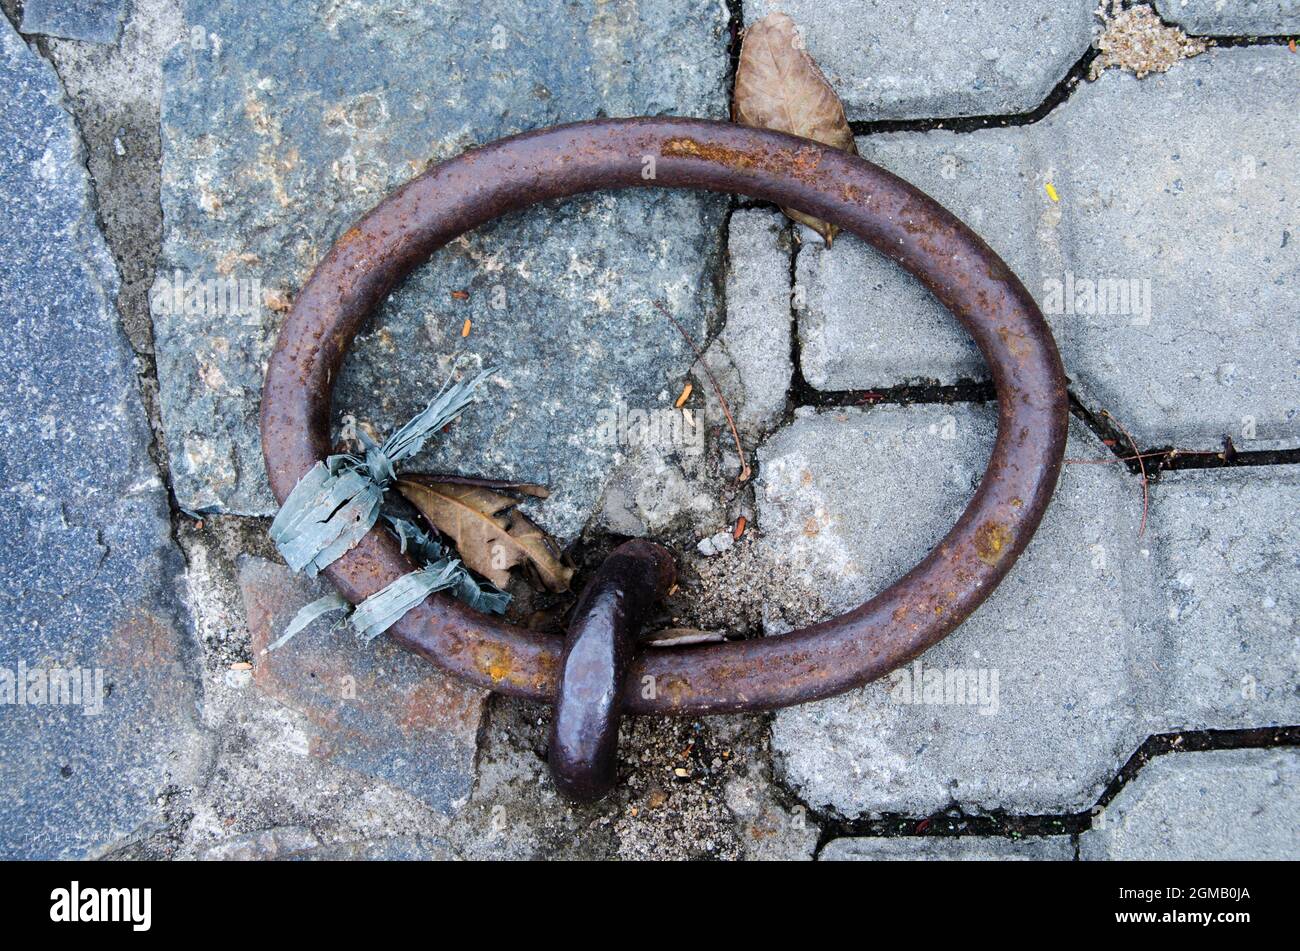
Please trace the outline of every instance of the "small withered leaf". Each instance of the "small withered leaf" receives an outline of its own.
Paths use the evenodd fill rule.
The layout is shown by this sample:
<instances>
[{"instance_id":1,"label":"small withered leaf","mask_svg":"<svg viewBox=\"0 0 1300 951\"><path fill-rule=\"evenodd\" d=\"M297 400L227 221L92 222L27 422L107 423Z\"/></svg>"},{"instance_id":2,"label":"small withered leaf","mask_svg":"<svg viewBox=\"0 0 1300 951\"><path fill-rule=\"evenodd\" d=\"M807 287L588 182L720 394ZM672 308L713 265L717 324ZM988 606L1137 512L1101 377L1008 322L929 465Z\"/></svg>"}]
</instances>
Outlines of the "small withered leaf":
<instances>
[{"instance_id":1,"label":"small withered leaf","mask_svg":"<svg viewBox=\"0 0 1300 951\"><path fill-rule=\"evenodd\" d=\"M428 521L452 540L466 565L502 589L509 584L511 567L526 566L549 591L567 591L574 571L562 562L555 545L545 533L522 513L513 510L517 500L482 486L432 482L427 484L403 478L396 485L403 495Z\"/></svg>"},{"instance_id":2,"label":"small withered leaf","mask_svg":"<svg viewBox=\"0 0 1300 951\"><path fill-rule=\"evenodd\" d=\"M644 642L650 646L659 648L685 646L706 643L716 643L725 641L725 636L722 632L714 631L708 631L692 628L679 627L664 629L644 637Z\"/></svg>"},{"instance_id":3,"label":"small withered leaf","mask_svg":"<svg viewBox=\"0 0 1300 951\"><path fill-rule=\"evenodd\" d=\"M742 43L735 83L734 119L741 124L784 132L808 138L855 155L856 145L841 101L816 63L806 50L796 24L787 14L777 12L769 14L746 30ZM787 217L815 229L829 247L838 230L837 226L792 209L782 208Z\"/></svg>"}]
</instances>

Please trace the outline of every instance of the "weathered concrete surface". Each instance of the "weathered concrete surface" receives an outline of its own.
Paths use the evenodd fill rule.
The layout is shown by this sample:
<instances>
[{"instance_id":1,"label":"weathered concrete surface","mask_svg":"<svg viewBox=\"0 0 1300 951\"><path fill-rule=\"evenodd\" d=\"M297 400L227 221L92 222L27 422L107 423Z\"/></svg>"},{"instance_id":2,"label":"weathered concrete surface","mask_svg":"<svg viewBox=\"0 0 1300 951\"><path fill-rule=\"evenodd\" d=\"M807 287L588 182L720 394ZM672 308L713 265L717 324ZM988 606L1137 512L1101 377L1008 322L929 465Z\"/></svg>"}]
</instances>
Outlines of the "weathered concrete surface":
<instances>
[{"instance_id":1,"label":"weathered concrete surface","mask_svg":"<svg viewBox=\"0 0 1300 951\"><path fill-rule=\"evenodd\" d=\"M23 33L44 35L103 44L115 43L120 35L128 4L126 0L23 0L21 27Z\"/></svg>"},{"instance_id":2,"label":"weathered concrete surface","mask_svg":"<svg viewBox=\"0 0 1300 951\"><path fill-rule=\"evenodd\" d=\"M595 519L596 524L605 531L636 537L649 536L663 540L670 536L685 538L697 533L700 526L722 525L724 517L718 494L719 482L703 449L707 436L708 417L700 407L686 407L684 412L673 409L671 391L664 391L658 405L651 408L655 419L669 421L663 432L684 434L687 438L652 439L626 448L613 456L616 466L608 480Z\"/></svg>"},{"instance_id":3,"label":"weathered concrete surface","mask_svg":"<svg viewBox=\"0 0 1300 951\"><path fill-rule=\"evenodd\" d=\"M38 705L17 706L13 679L0 675L0 789L0 854L10 858L92 857L158 819L164 789L193 775L205 754L204 739L195 726L195 687L188 672L189 619L177 596L184 565L171 539L166 492L148 456L150 435L140 403L132 354L118 326L113 300L119 282L95 220L80 144L53 70L23 43L6 21L0 21L0 205L0 311L9 333L0 359L0 468L4 494L0 502L0 635L5 673L100 668L102 696L89 674L81 705L53 704L54 693L32 693L40 679L21 685Z\"/></svg>"},{"instance_id":4,"label":"weathered concrete surface","mask_svg":"<svg viewBox=\"0 0 1300 951\"><path fill-rule=\"evenodd\" d=\"M725 115L726 9L715 4L687 8L661 0L529 8L506 2L410 6L399 2L271 3L252 8L229 0L192 0L184 6L190 41L177 47L166 66L163 114L163 204L166 226L154 307L163 412L178 499L184 506L266 514L273 508L263 475L256 416L263 367L286 303L336 237L387 193L435 161L506 134L599 115ZM445 248L384 306L346 364L335 407L385 431L405 420L445 378L454 359L501 369L480 402L428 456L430 465L548 482L554 494L537 511L546 528L570 538L591 513L617 448L592 436L598 412L618 404L648 406L663 387L680 386L690 350L650 301L662 298L698 337L715 313L723 199L686 193L600 194L511 216ZM266 303L241 314L168 312L166 293L178 269L183 279L259 279Z\"/></svg>"},{"instance_id":5,"label":"weathered concrete surface","mask_svg":"<svg viewBox=\"0 0 1300 951\"><path fill-rule=\"evenodd\" d=\"M818 861L1073 861L1075 856L1075 846L1068 836L1021 838L1015 839L979 836L945 837L941 836L891 838L875 837L838 838L828 843L819 854Z\"/></svg>"},{"instance_id":6,"label":"weathered concrete surface","mask_svg":"<svg viewBox=\"0 0 1300 951\"><path fill-rule=\"evenodd\" d=\"M1300 857L1300 829L1295 820L1300 807L1300 752L1293 749L1241 749L1164 755L1147 764L1093 820L1093 827L1080 835L1081 860L1295 860Z\"/></svg>"},{"instance_id":7,"label":"weathered concrete surface","mask_svg":"<svg viewBox=\"0 0 1300 951\"><path fill-rule=\"evenodd\" d=\"M1165 473L1152 493L1152 541L1158 582L1164 601L1158 612L1164 630L1158 664L1164 671L1169 695L1164 705L1162 729L1231 729L1300 723L1300 552L1295 541L1300 535L1300 466L1278 466Z\"/></svg>"},{"instance_id":8,"label":"weathered concrete surface","mask_svg":"<svg viewBox=\"0 0 1300 951\"><path fill-rule=\"evenodd\" d=\"M1220 36L1249 35L1288 35L1300 32L1300 3L1295 0L1233 0L1229 4L1219 0L1154 0L1156 9L1164 19L1178 25L1190 34Z\"/></svg>"},{"instance_id":9,"label":"weathered concrete surface","mask_svg":"<svg viewBox=\"0 0 1300 951\"><path fill-rule=\"evenodd\" d=\"M1238 436L1251 418L1261 438L1289 437L1300 445L1300 410L1294 396L1299 372L1295 361L1282 359L1300 331L1300 314L1288 289L1300 278L1300 254L1295 243L1300 186L1293 172L1300 157L1291 104L1300 93L1300 73L1285 47L1211 50L1160 76L1139 80L1113 71L1086 89L1046 126L1045 136L1057 139L1056 152L1043 155L1061 198L1059 225L1042 215L1044 279L1071 270L1076 276L1149 280L1152 303L1149 326L1145 314L1075 318L1066 353L1067 365L1086 399L1117 414L1143 445L1169 440L1195 448L1218 448L1222 434ZM1052 268L1053 235L1059 236L1060 261ZM1125 162L1133 154L1145 157L1141 163Z\"/></svg>"},{"instance_id":10,"label":"weathered concrete surface","mask_svg":"<svg viewBox=\"0 0 1300 951\"><path fill-rule=\"evenodd\" d=\"M349 628L330 631L337 615L321 620L275 651L263 653L266 646L280 636L299 608L325 593L325 584L292 575L285 566L251 557L240 568L240 579L251 638L254 688L303 715L310 726L308 749L313 757L333 761L411 792L439 811L450 814L467 799L473 783L476 741L485 693L444 676L428 663L381 638L369 645L359 643Z\"/></svg>"},{"instance_id":11,"label":"weathered concrete surface","mask_svg":"<svg viewBox=\"0 0 1300 951\"><path fill-rule=\"evenodd\" d=\"M800 26L806 46L844 102L850 120L914 119L1028 112L1037 107L1087 50L1096 26L1093 0L1027 0L1012 7L986 0L957 4L932 2L901 4L885 0L842 0L833 4L808 0L786 0L781 4L746 3L745 20L749 24L778 9L790 15Z\"/></svg>"},{"instance_id":12,"label":"weathered concrete surface","mask_svg":"<svg viewBox=\"0 0 1300 951\"><path fill-rule=\"evenodd\" d=\"M959 136L933 132L872 136L859 141L862 153L919 185L976 228L1007 260L1045 309L1078 394L1091 406L1113 412L1144 446L1172 441L1187 448L1217 448L1223 434L1300 445L1296 361L1277 357L1292 350L1300 316L1288 292L1300 275L1297 247L1297 147L1291 106L1300 92L1294 57L1283 47L1216 49L1142 81L1113 69L1080 89L1041 122L1017 129L976 131ZM801 322L805 376L830 388L889 386L921 375L943 380L988 375L984 365L939 305L899 268L876 261L856 280L854 268L873 255L847 236L828 253L807 247L800 251L799 274L808 289L807 317ZM1084 282L1108 282L1115 293L1090 300ZM1046 194L1050 181L1060 201Z\"/></svg>"},{"instance_id":13,"label":"weathered concrete surface","mask_svg":"<svg viewBox=\"0 0 1300 951\"><path fill-rule=\"evenodd\" d=\"M595 804L573 804L558 797L545 761L550 712L535 704L500 698L492 701L492 714L484 729L474 796L453 824L449 838L468 859L590 859L613 858L638 860L774 858L807 860L813 855L819 834L817 822L802 806L788 807L770 774L765 717L733 716L707 718L625 718L620 729L619 782L606 798Z\"/></svg>"},{"instance_id":14,"label":"weathered concrete surface","mask_svg":"<svg viewBox=\"0 0 1300 951\"><path fill-rule=\"evenodd\" d=\"M1118 465L1067 465L1052 504L1028 549L992 597L950 637L889 679L829 700L778 711L773 724L773 749L784 777L810 806L846 815L893 813L922 816L955 806L968 812L1061 813L1089 807L1146 733L1139 711L1154 634L1149 623L1150 564L1137 539L1141 500L1135 481ZM991 448L997 418L991 407L968 404L806 412L769 439L762 452L756 505L764 543L827 598L827 617L857 605L911 568L954 523L975 489ZM1103 458L1108 450L1073 422L1067 457ZM962 675L976 692L945 696L929 688L935 677Z\"/></svg>"}]
</instances>

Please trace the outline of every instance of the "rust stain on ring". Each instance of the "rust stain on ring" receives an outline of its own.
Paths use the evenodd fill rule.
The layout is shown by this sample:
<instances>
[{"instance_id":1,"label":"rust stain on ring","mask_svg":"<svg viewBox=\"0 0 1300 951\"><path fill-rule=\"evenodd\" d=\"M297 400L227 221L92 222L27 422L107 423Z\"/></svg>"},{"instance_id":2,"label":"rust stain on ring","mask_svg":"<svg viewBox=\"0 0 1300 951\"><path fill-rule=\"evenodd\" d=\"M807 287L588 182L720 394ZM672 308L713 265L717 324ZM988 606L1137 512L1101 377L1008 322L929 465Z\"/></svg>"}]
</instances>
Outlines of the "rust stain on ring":
<instances>
[{"instance_id":1,"label":"rust stain on ring","mask_svg":"<svg viewBox=\"0 0 1300 951\"><path fill-rule=\"evenodd\" d=\"M326 455L333 383L351 341L377 304L415 267L450 240L507 212L597 189L640 187L690 188L744 194L831 221L876 247L924 283L967 329L991 368L999 405L998 435L985 475L964 514L931 553L893 586L839 617L778 637L643 652L630 660L621 705L630 714L701 714L775 708L831 696L878 678L945 637L988 597L1032 537L1052 494L1062 463L1068 415L1064 372L1050 331L1030 294L999 257L971 230L929 197L894 175L860 158L797 137L725 123L694 119L638 118L575 123L503 139L433 167L392 194L344 235L313 273L285 320L268 368L261 409L263 448L272 489L281 502L310 466ZM555 696L564 642L475 612L441 593L426 600L391 628L388 636L459 678L508 694L550 702ZM358 602L415 567L386 532L376 529L325 573L350 602ZM654 179L641 177L646 157L656 158Z\"/></svg>"},{"instance_id":2,"label":"rust stain on ring","mask_svg":"<svg viewBox=\"0 0 1300 951\"><path fill-rule=\"evenodd\" d=\"M977 531L975 538L976 553L985 564L994 565L1003 557L1003 551L1008 549L1013 539L1012 531L1003 523L989 521L982 524Z\"/></svg>"}]
</instances>

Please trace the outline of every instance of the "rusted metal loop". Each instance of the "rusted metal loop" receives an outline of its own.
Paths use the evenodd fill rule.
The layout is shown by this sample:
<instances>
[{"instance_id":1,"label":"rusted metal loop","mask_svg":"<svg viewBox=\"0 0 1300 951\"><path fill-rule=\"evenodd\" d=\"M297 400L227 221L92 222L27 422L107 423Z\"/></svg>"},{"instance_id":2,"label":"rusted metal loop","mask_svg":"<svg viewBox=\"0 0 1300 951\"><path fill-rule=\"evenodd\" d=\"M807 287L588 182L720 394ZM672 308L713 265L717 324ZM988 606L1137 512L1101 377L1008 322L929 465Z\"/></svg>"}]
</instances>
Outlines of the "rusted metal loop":
<instances>
[{"instance_id":1,"label":"rusted metal loop","mask_svg":"<svg viewBox=\"0 0 1300 951\"><path fill-rule=\"evenodd\" d=\"M626 713L697 714L774 708L830 696L880 677L942 639L986 599L1028 543L1052 494L1061 464L1068 422L1065 380L1057 349L1038 307L1018 279L977 235L922 192L865 160L796 137L719 122L689 119L639 118L576 123L503 139L436 166L399 189L342 236L301 291L281 331L268 369L262 404L262 436L271 487L281 502L304 472L328 453L331 389L351 340L382 298L416 266L448 241L506 212L596 189L639 187L697 188L748 195L832 221L876 247L922 281L966 328L989 364L999 400L998 434L984 478L956 525L920 563L885 591L843 615L783 636L644 652L632 660L622 697ZM458 677L502 693L548 701L555 697L563 646L559 640L474 612L445 595L434 595L389 629L390 637ZM355 604L415 567L387 534L376 529L325 574Z\"/></svg>"},{"instance_id":2,"label":"rusted metal loop","mask_svg":"<svg viewBox=\"0 0 1300 951\"><path fill-rule=\"evenodd\" d=\"M655 603L672 587L676 572L670 551L645 540L632 540L617 547L602 564L577 603L570 621L554 708L548 759L557 788L572 799L593 800L602 796L614 785L619 722L622 714L622 693L636 638Z\"/></svg>"}]
</instances>

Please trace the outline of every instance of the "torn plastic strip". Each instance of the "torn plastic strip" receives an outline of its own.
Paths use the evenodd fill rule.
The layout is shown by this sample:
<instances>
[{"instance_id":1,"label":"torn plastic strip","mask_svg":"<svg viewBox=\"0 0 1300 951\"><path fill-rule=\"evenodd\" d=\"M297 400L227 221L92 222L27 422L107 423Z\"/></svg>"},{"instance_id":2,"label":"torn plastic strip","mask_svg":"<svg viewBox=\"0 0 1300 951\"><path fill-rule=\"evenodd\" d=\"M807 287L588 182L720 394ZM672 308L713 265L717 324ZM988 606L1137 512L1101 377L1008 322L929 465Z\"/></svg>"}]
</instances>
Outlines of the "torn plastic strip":
<instances>
[{"instance_id":1,"label":"torn plastic strip","mask_svg":"<svg viewBox=\"0 0 1300 951\"><path fill-rule=\"evenodd\" d=\"M456 419L474 398L475 391L493 371L489 368L466 380L445 383L424 410L394 432L381 447L366 439L364 458L346 454L334 454L311 468L288 495L273 521L269 534L292 571L305 571L312 576L351 550L377 522L385 490L395 481L395 465L419 451L430 436Z\"/></svg>"},{"instance_id":2,"label":"torn plastic strip","mask_svg":"<svg viewBox=\"0 0 1300 951\"><path fill-rule=\"evenodd\" d=\"M336 592L319 598L300 609L280 637L263 649L263 654L273 651L283 646L291 639L319 618L329 613L346 610L351 607L348 601Z\"/></svg>"},{"instance_id":3,"label":"torn plastic strip","mask_svg":"<svg viewBox=\"0 0 1300 951\"><path fill-rule=\"evenodd\" d=\"M464 570L458 561L446 560L402 576L358 605L350 618L350 622L361 639L367 643L386 630L430 594L454 586L458 580L458 569Z\"/></svg>"},{"instance_id":4,"label":"torn plastic strip","mask_svg":"<svg viewBox=\"0 0 1300 951\"><path fill-rule=\"evenodd\" d=\"M453 596L473 609L496 614L504 614L513 596L488 582L477 580L458 558L459 574L452 591ZM398 539L403 553L409 550L427 565L432 565L451 556L452 551L434 539L412 522L391 516L385 516Z\"/></svg>"},{"instance_id":5,"label":"torn plastic strip","mask_svg":"<svg viewBox=\"0 0 1300 951\"><path fill-rule=\"evenodd\" d=\"M449 589L454 597L476 610L503 615L513 596L488 582L481 582L474 578L450 548L440 543L410 521L392 516L384 516L400 541L402 552L410 551L426 564L426 568L411 573L398 580L432 571L440 577L443 572L449 572L447 583L425 589L423 596L415 597L418 588L410 587L410 602L396 615L395 620L433 591ZM350 609L351 605L337 592L317 599L299 610L282 635L264 649L263 654L278 649L320 617L332 612ZM388 599L371 606L370 612L396 610L405 602L394 595L395 582L362 603L357 611L381 597ZM355 612L349 620L367 642L384 629L373 630L370 614L362 614L359 623Z\"/></svg>"}]
</instances>

